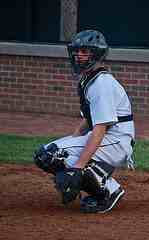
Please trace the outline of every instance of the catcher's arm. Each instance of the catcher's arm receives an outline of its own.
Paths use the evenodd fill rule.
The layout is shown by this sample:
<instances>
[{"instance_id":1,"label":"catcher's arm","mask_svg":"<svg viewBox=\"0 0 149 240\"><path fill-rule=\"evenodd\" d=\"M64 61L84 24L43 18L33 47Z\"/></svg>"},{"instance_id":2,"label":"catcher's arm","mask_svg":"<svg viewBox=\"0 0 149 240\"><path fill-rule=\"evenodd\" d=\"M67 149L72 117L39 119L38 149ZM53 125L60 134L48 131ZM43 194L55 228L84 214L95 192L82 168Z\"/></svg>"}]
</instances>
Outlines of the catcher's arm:
<instances>
[{"instance_id":1,"label":"catcher's arm","mask_svg":"<svg viewBox=\"0 0 149 240\"><path fill-rule=\"evenodd\" d=\"M86 119L84 118L83 118L80 123L79 126L78 125L73 134L73 136L79 136L84 135L84 134L88 129L88 124Z\"/></svg>"},{"instance_id":2,"label":"catcher's arm","mask_svg":"<svg viewBox=\"0 0 149 240\"><path fill-rule=\"evenodd\" d=\"M97 148L99 148L101 142L103 138L107 128L108 127L104 124L97 124L93 129L93 130L88 140L86 145L81 154L80 158L77 163L76 163L74 167L77 168L84 168L87 163L89 162L92 157L92 155L96 152Z\"/></svg>"},{"instance_id":3,"label":"catcher's arm","mask_svg":"<svg viewBox=\"0 0 149 240\"><path fill-rule=\"evenodd\" d=\"M106 130L106 126L101 124L95 126L91 135L80 157L80 158L73 168L67 168L63 170L65 171L60 171L56 173L56 187L62 195L62 201L65 205L66 204L74 200L80 192L82 188L84 171L84 168L87 164L96 150L99 146L100 142L102 139L104 135Z\"/></svg>"}]
</instances>

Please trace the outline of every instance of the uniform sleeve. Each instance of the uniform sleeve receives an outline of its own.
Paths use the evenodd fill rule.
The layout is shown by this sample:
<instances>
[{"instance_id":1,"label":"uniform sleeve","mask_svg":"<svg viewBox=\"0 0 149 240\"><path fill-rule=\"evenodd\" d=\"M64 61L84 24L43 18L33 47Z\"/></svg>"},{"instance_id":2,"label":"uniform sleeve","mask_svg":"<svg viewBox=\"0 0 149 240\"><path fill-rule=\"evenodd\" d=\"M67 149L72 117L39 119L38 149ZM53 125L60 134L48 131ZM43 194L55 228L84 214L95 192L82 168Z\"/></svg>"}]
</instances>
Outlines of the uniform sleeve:
<instances>
[{"instance_id":1,"label":"uniform sleeve","mask_svg":"<svg viewBox=\"0 0 149 240\"><path fill-rule=\"evenodd\" d=\"M94 126L97 124L105 123L108 124L114 124L118 119L117 120L116 106L114 92L114 78L109 75L107 76L99 77L89 88L87 93L87 97L89 101L90 105L90 109L93 126Z\"/></svg>"}]
</instances>

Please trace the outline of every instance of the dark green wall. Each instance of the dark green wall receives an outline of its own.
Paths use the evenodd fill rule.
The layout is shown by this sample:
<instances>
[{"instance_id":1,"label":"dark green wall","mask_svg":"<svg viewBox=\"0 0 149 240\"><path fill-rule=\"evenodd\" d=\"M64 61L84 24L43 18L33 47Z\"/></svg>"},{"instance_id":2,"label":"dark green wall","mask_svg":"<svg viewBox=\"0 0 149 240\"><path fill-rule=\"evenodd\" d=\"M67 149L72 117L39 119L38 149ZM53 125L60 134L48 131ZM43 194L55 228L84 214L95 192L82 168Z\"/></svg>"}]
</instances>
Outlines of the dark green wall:
<instances>
[{"instance_id":1,"label":"dark green wall","mask_svg":"<svg viewBox=\"0 0 149 240\"><path fill-rule=\"evenodd\" d=\"M149 10L149 1L145 0L127 0L123 1L117 0L112 1L88 0L78 0L78 31L89 28L99 29L104 33L110 46L117 47L138 47L140 48L144 47L149 48L148 14ZM15 41L39 43L54 43L59 42L60 36L60 0L12 0L0 0L0 41Z\"/></svg>"},{"instance_id":2,"label":"dark green wall","mask_svg":"<svg viewBox=\"0 0 149 240\"><path fill-rule=\"evenodd\" d=\"M6 0L1 0L0 3L0 40L18 41L31 42L56 42L59 40L60 24L60 0L48 1L50 0L12 0L14 1Z\"/></svg>"},{"instance_id":3,"label":"dark green wall","mask_svg":"<svg viewBox=\"0 0 149 240\"><path fill-rule=\"evenodd\" d=\"M121 0L108 1L92 0L94 1L87 0L85 1L79 1L78 14L78 31L85 29L90 28L98 29L104 33L108 41L111 46L117 46L140 47L149 47L149 36L148 25L149 19L148 15L149 9L149 1L145 0L131 0L119 1Z\"/></svg>"}]
</instances>

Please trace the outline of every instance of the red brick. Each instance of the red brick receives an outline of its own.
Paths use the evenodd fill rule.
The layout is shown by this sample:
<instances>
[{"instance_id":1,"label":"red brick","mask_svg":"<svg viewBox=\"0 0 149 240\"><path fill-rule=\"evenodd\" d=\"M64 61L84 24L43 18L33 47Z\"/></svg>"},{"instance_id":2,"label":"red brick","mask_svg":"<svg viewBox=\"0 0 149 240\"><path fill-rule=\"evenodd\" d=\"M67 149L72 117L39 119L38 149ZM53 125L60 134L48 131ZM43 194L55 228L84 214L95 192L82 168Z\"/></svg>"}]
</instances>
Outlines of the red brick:
<instances>
[{"instance_id":1,"label":"red brick","mask_svg":"<svg viewBox=\"0 0 149 240\"><path fill-rule=\"evenodd\" d=\"M145 79L146 78L146 74L144 73L145 74L141 73L132 73L132 78L135 79Z\"/></svg>"},{"instance_id":2,"label":"red brick","mask_svg":"<svg viewBox=\"0 0 149 240\"><path fill-rule=\"evenodd\" d=\"M65 74L53 74L53 78L56 79L61 80L65 80L66 78Z\"/></svg>"},{"instance_id":3,"label":"red brick","mask_svg":"<svg viewBox=\"0 0 149 240\"><path fill-rule=\"evenodd\" d=\"M149 86L149 80L139 79L139 83L142 85L144 85Z\"/></svg>"},{"instance_id":4,"label":"red brick","mask_svg":"<svg viewBox=\"0 0 149 240\"><path fill-rule=\"evenodd\" d=\"M0 94L1 98L0 109L13 109L21 111L45 112L52 111L55 113L63 113L69 115L73 115L78 114L79 108L79 99L77 93L77 81L72 77L70 64L67 59L62 59L43 57L13 56L4 56L0 56ZM149 99L149 64L147 63L106 62L106 66L112 69L116 77L124 86L133 100L133 109L138 113L140 112L145 115L149 115L148 107Z\"/></svg>"},{"instance_id":5,"label":"red brick","mask_svg":"<svg viewBox=\"0 0 149 240\"><path fill-rule=\"evenodd\" d=\"M131 73L125 72L117 72L119 73L115 73L116 78L121 79L131 79Z\"/></svg>"},{"instance_id":6,"label":"red brick","mask_svg":"<svg viewBox=\"0 0 149 240\"><path fill-rule=\"evenodd\" d=\"M127 65L125 69L126 72L140 72L139 69L139 67L135 66L131 65L133 66L130 65L130 66Z\"/></svg>"}]
</instances>

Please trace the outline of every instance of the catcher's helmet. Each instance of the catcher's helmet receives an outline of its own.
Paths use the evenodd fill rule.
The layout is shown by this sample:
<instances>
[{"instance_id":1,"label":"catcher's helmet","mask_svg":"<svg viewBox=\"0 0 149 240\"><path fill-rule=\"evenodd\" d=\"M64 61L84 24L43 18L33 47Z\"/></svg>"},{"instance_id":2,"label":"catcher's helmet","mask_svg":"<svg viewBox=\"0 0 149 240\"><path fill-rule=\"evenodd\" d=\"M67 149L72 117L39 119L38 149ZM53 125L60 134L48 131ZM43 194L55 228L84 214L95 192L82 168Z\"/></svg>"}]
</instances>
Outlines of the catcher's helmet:
<instances>
[{"instance_id":1,"label":"catcher's helmet","mask_svg":"<svg viewBox=\"0 0 149 240\"><path fill-rule=\"evenodd\" d=\"M80 74L82 71L87 70L94 66L97 61L98 61L102 62L105 58L107 54L108 50L108 46L102 33L98 31L94 30L86 30L76 34L76 35L72 40L71 42L67 47L70 60L75 73ZM86 56L86 59L83 59L78 56L79 49L80 50L82 50ZM86 49L86 54L85 52Z\"/></svg>"}]
</instances>

